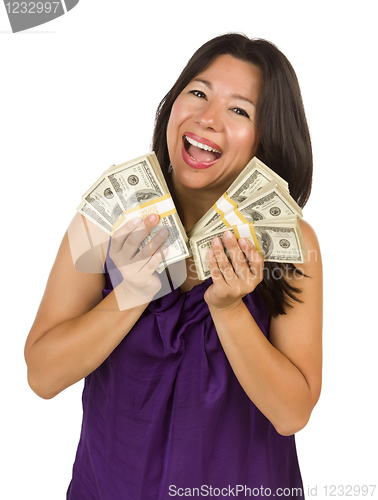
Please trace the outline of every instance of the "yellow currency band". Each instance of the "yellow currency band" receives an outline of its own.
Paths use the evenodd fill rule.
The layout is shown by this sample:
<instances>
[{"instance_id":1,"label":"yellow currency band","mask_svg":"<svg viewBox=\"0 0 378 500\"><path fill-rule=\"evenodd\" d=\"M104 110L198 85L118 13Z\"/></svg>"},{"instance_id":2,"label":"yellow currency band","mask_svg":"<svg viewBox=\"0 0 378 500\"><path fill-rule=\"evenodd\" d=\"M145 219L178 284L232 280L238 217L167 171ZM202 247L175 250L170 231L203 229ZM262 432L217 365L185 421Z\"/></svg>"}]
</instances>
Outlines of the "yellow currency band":
<instances>
[{"instance_id":1,"label":"yellow currency band","mask_svg":"<svg viewBox=\"0 0 378 500\"><path fill-rule=\"evenodd\" d=\"M113 226L111 235L125 222L133 218L138 216L143 219L154 213L160 216L158 217L161 218L166 217L173 214L177 212L175 207L170 193L165 195L158 198L155 198L147 202L125 211L121 217Z\"/></svg>"},{"instance_id":2,"label":"yellow currency band","mask_svg":"<svg viewBox=\"0 0 378 500\"><path fill-rule=\"evenodd\" d=\"M234 207L234 210L236 210L238 206L236 202L231 199L228 195L226 191L222 196L219 204L222 206L222 200L223 202L225 201L227 202ZM213 209L222 217L228 212L224 212L216 203L213 205Z\"/></svg>"},{"instance_id":3,"label":"yellow currency band","mask_svg":"<svg viewBox=\"0 0 378 500\"><path fill-rule=\"evenodd\" d=\"M232 226L236 239L238 240L242 237L244 237L248 239L252 239L252 241L255 247L260 254L262 254L261 248L258 241L254 227L253 222L249 222L251 223L245 224Z\"/></svg>"},{"instance_id":4,"label":"yellow currency band","mask_svg":"<svg viewBox=\"0 0 378 500\"><path fill-rule=\"evenodd\" d=\"M248 222L238 209L235 209L235 210L226 214L221 215L221 219L224 224L228 227L231 227L236 224L247 224ZM228 221L227 218L231 218L231 222ZM237 223L235 219L240 219Z\"/></svg>"}]
</instances>

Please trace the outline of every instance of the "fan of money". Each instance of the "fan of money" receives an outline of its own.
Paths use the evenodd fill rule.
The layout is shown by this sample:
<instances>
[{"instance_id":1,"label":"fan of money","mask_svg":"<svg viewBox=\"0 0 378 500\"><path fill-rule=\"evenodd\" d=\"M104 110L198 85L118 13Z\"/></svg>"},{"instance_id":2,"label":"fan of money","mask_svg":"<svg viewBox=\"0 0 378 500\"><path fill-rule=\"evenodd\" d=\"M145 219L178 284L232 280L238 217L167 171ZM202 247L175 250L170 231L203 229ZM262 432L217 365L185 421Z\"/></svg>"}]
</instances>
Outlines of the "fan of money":
<instances>
[{"instance_id":1,"label":"fan of money","mask_svg":"<svg viewBox=\"0 0 378 500\"><path fill-rule=\"evenodd\" d=\"M168 252L164 261L159 267L159 272L172 263L185 259L192 254L199 278L204 280L210 276L208 253L213 237L223 238L224 231L232 230L237 238L247 237L268 262L304 263L304 244L299 222L302 217L302 210L290 195L287 182L256 157L251 160L227 190L187 234L177 213L155 153L153 152L117 166L111 165L84 195L77 210L110 236L127 221L138 216L144 218L153 213L159 214L159 224L142 245L146 244L156 231L163 227L168 229Z\"/></svg>"},{"instance_id":2,"label":"fan of money","mask_svg":"<svg viewBox=\"0 0 378 500\"><path fill-rule=\"evenodd\" d=\"M77 209L82 214L111 236L118 229L129 220L138 217L144 218L153 213L158 214L160 219L158 224L142 244L143 247L153 236L159 230L164 226L168 231L168 252L163 263L158 269L159 273L167 266L190 256L186 232L179 217L156 156L153 152L119 165L113 165L107 170L100 177L82 197L82 201Z\"/></svg>"}]
</instances>

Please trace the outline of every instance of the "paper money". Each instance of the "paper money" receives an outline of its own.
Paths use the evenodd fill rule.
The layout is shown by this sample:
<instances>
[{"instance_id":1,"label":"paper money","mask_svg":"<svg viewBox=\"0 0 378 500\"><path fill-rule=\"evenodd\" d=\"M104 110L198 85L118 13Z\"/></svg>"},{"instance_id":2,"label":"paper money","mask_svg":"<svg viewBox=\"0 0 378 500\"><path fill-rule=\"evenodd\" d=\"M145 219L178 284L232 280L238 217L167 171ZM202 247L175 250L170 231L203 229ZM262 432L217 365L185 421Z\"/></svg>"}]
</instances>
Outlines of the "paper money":
<instances>
[{"instance_id":1,"label":"paper money","mask_svg":"<svg viewBox=\"0 0 378 500\"><path fill-rule=\"evenodd\" d=\"M82 197L83 201L80 207L80 210L85 205L90 205L93 210L104 220L108 223L106 227L110 226L110 230L107 231L111 233L113 227L123 214L123 210L118 201L118 197L114 195L114 190L105 172L91 187Z\"/></svg>"},{"instance_id":2,"label":"paper money","mask_svg":"<svg viewBox=\"0 0 378 500\"><path fill-rule=\"evenodd\" d=\"M112 228L104 218L99 214L97 210L93 209L91 204L84 201L83 200L77 209L80 213L93 222L94 224L102 229L109 234L111 234Z\"/></svg>"},{"instance_id":3,"label":"paper money","mask_svg":"<svg viewBox=\"0 0 378 500\"><path fill-rule=\"evenodd\" d=\"M143 241L141 248L148 243L155 233L163 227L167 228L169 233L165 243L168 247L168 251L164 261L158 268L159 273L168 265L186 258L190 255L187 243L188 239L184 228L178 215L155 154L152 153L118 165L113 165L83 194L82 201L77 210L111 236L118 229L129 220L136 217L144 218L153 213L159 214L160 220L158 225L152 230L148 238Z\"/></svg>"},{"instance_id":4,"label":"paper money","mask_svg":"<svg viewBox=\"0 0 378 500\"><path fill-rule=\"evenodd\" d=\"M275 180L282 190L288 191L288 183L257 158L255 156L246 166L227 190L217 201L214 205L193 227L188 234L190 238L196 234L203 233L206 228L217 220L223 215L239 207L237 206L251 195L264 187L271 181Z\"/></svg>"},{"instance_id":5,"label":"paper money","mask_svg":"<svg viewBox=\"0 0 378 500\"><path fill-rule=\"evenodd\" d=\"M246 236L261 253L267 262L289 262L296 263L304 261L304 245L298 221L302 216L302 210L289 194L287 183L258 159L254 157L231 185L227 191L189 232L189 239L179 218L159 164L155 154L151 153L128 162L109 167L83 196L78 211L111 236L118 229L129 220L138 216L144 218L153 213L158 213L160 222L143 242L140 248L147 244L157 231L162 227L166 227L169 233L166 243L169 249L164 262L158 267L158 273L169 265L187 258L192 253L200 280L209 278L208 251L211 246L211 241L215 236L223 237L224 232L228 229L232 230L237 237Z\"/></svg>"},{"instance_id":6,"label":"paper money","mask_svg":"<svg viewBox=\"0 0 378 500\"><path fill-rule=\"evenodd\" d=\"M264 261L269 262L303 263L305 249L298 218L283 218L273 220L269 219L257 221L225 228L200 235L195 236L190 239L190 245L196 268L199 279L206 280L210 275L210 270L208 256L209 250L211 247L211 242L214 237L220 237L223 241L223 234L228 230L232 231L235 235L237 239L243 237L247 238L258 251L262 254Z\"/></svg>"},{"instance_id":7,"label":"paper money","mask_svg":"<svg viewBox=\"0 0 378 500\"><path fill-rule=\"evenodd\" d=\"M266 219L272 219L296 216L301 219L303 214L301 209L284 188L275 180L270 182L264 187L251 195L238 205L238 208L223 215L217 220L210 224L206 228L206 233L235 225Z\"/></svg>"}]
</instances>

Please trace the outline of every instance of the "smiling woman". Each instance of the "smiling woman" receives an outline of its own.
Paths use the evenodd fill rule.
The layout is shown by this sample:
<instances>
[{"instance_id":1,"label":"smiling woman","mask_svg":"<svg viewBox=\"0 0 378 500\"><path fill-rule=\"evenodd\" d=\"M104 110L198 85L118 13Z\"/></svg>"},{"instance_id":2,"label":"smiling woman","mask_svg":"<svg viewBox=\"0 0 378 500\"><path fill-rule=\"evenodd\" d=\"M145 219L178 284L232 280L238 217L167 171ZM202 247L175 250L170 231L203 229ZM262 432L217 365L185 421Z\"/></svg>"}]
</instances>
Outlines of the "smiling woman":
<instances>
[{"instance_id":1,"label":"smiling woman","mask_svg":"<svg viewBox=\"0 0 378 500\"><path fill-rule=\"evenodd\" d=\"M160 230L141 251L139 247L159 219L154 214L143 220L133 219L113 233L103 275L79 273L72 263L69 237L65 235L25 348L29 382L36 393L49 399L85 376L82 429L67 500L167 500L173 491L203 492L208 485L233 497L233 485L246 485L239 498L247 498L257 490L256 499L283 490L295 493L285 498L304 498L294 434L305 426L320 395L321 379L322 283L320 252L315 234L307 223L300 222L307 250L305 263L301 267L273 265L269 267L249 241L227 232L223 235L228 258L218 237L213 239L209 256L211 279L200 281L189 257L186 262L186 278L172 292L159 297L163 281L174 280L174 268L168 275L155 273L165 254L164 243L168 233ZM153 146L187 231L219 198L255 154L288 181L292 197L303 207L310 193L312 169L311 145L299 88L294 71L284 55L271 43L231 33L210 41L196 52L173 87L163 100L157 112ZM72 222L69 233L71 240L88 238L79 215ZM97 231L87 220L87 231ZM118 299L127 305L120 310Z\"/></svg>"},{"instance_id":2,"label":"smiling woman","mask_svg":"<svg viewBox=\"0 0 378 500\"><path fill-rule=\"evenodd\" d=\"M228 187L258 150L259 142L256 119L256 107L261 87L261 73L258 67L225 54L219 56L187 85L177 97L172 107L167 128L167 142L169 155L173 170L172 177L175 192L180 201L184 225L188 231L211 206L216 193L224 193Z\"/></svg>"},{"instance_id":3,"label":"smiling woman","mask_svg":"<svg viewBox=\"0 0 378 500\"><path fill-rule=\"evenodd\" d=\"M167 175L167 165L172 165L169 128L174 116L174 108L185 92L192 92L196 98L205 100L212 96L212 83L202 75L221 69L216 73L220 83L229 81L228 96L240 99L233 108L223 108L238 114L247 121L247 112L250 125L255 131L255 136L251 135L252 142L245 147L250 154L243 165L233 165L234 171L239 172L254 154L289 183L290 193L300 206L304 208L311 191L313 162L310 136L297 77L288 59L270 42L259 39L251 40L241 34L229 34L212 39L196 51L174 85L161 102L157 111L153 145L181 217L187 229L193 226L212 204L211 199L217 200L219 196L217 186L224 178L213 168L208 172L207 203L201 203L207 193L190 188L190 184L181 188L180 195L176 196L175 189L176 175ZM285 313L292 300L298 300L299 289L292 279L276 279L276 276L288 275L288 270L295 271L294 266L286 266L286 272L279 263L264 263L264 279L258 289L273 316ZM178 174L195 183L194 188L205 179L205 175L199 178L200 169L195 169L196 163L186 154L186 163L191 162L195 173L184 167ZM190 210L182 208L189 197ZM217 135L215 130L207 130L206 135ZM177 136L174 141L180 146L182 136ZM316 249L317 261L320 265L320 250ZM225 181L222 195L230 184ZM176 149L174 153L180 162L180 154ZM194 138L200 142L204 133ZM192 273L188 264L188 274L193 279ZM229 65L221 64L228 60ZM246 127L246 121L240 123Z\"/></svg>"}]
</instances>

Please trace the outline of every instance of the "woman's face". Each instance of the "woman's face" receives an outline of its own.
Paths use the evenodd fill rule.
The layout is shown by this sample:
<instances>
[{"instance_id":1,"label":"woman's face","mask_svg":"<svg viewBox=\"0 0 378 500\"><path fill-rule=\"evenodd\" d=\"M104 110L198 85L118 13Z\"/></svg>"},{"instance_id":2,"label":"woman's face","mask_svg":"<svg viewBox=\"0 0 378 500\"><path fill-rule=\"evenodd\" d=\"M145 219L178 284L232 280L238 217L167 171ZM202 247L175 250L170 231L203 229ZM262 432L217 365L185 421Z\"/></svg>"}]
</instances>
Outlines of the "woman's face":
<instances>
[{"instance_id":1,"label":"woman's face","mask_svg":"<svg viewBox=\"0 0 378 500\"><path fill-rule=\"evenodd\" d=\"M184 188L199 189L209 189L222 194L256 153L259 145L259 139L255 120L256 106L261 87L261 70L253 64L236 59L229 55L222 55L217 57L209 67L194 78L181 93L173 104L167 130L167 138L168 150L173 170L173 183L178 192Z\"/></svg>"}]
</instances>

